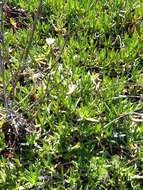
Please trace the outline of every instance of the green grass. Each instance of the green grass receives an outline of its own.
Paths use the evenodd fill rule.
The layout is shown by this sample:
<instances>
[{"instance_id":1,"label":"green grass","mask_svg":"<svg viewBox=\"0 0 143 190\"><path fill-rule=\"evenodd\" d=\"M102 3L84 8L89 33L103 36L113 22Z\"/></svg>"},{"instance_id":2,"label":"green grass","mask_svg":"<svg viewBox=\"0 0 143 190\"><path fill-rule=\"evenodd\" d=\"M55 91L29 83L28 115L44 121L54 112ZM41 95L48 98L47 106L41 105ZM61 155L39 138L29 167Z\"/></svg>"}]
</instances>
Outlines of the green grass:
<instances>
[{"instance_id":1,"label":"green grass","mask_svg":"<svg viewBox=\"0 0 143 190\"><path fill-rule=\"evenodd\" d=\"M23 64L22 59L23 51L27 44L27 36L29 38L33 21L32 16L38 7L39 1L27 0L8 0L8 4L25 10L27 17L25 21L22 17L18 18L14 18L14 22L26 23L26 28L20 27L14 31L12 23L4 26L4 38L7 51L4 51L5 71L6 95L10 109L13 111L11 119L4 104L3 100L0 99L0 124L1 128L0 139L0 189L17 190L27 189L86 190L127 190L139 190L143 189L143 116L142 112L143 108L142 98L143 92L143 71L142 67L143 63L143 16L142 1L136 0L131 0L123 1L119 0L113 1L75 0L44 0L42 9L40 13L40 21L38 20L36 28L24 71L20 70ZM56 40L52 45L46 44L46 38L51 38ZM3 88L2 79L0 76L1 93ZM5 16L5 20L10 19ZM16 84L13 88L13 82Z\"/></svg>"}]
</instances>

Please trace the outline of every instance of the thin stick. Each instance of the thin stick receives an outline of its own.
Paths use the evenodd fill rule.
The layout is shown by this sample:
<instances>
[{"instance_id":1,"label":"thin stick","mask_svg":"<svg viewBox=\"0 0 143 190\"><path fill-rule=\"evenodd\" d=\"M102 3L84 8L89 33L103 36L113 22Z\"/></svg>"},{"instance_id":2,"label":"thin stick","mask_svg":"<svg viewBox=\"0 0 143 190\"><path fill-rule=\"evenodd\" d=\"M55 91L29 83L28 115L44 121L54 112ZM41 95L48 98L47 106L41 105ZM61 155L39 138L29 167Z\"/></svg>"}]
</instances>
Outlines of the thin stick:
<instances>
[{"instance_id":1,"label":"thin stick","mask_svg":"<svg viewBox=\"0 0 143 190\"><path fill-rule=\"evenodd\" d=\"M20 63L22 63L22 65L20 64L18 69L15 75L16 80L13 85L13 88L15 88L17 84L18 80L17 82L17 77L20 71L23 71L27 66L27 59L29 52L34 36L34 35L36 28L37 20L40 14L40 12L42 8L43 0L40 0L39 3L38 10L37 8L37 13L35 14L34 21L32 26L32 30L31 34L27 43L28 44L25 49L22 53L22 57L21 58Z\"/></svg>"},{"instance_id":2,"label":"thin stick","mask_svg":"<svg viewBox=\"0 0 143 190\"><path fill-rule=\"evenodd\" d=\"M39 1L39 5L37 11L37 12L34 17L34 22L33 23L31 35L30 35L28 44L25 50L22 59L23 57L23 66L21 66L25 68L26 66L27 59L31 45L34 37L34 35L36 28L37 20L40 14L40 12L42 8L42 6L43 0L41 0Z\"/></svg>"},{"instance_id":3,"label":"thin stick","mask_svg":"<svg viewBox=\"0 0 143 190\"><path fill-rule=\"evenodd\" d=\"M0 40L2 48L0 50L0 63L1 73L2 79L3 89L4 103L7 110L8 110L8 104L6 96L6 90L5 77L5 73L4 62L4 58L5 46L3 34L3 1L1 1L0 4Z\"/></svg>"}]
</instances>

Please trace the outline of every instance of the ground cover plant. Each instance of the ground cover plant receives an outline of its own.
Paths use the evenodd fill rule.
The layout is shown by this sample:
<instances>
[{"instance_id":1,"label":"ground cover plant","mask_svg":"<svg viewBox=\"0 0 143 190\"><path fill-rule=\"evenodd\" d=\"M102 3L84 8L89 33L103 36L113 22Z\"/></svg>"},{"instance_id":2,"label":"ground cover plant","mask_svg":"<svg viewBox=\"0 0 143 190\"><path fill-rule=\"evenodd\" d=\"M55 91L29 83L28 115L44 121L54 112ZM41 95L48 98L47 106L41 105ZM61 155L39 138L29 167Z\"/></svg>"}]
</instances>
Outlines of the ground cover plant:
<instances>
[{"instance_id":1,"label":"ground cover plant","mask_svg":"<svg viewBox=\"0 0 143 190\"><path fill-rule=\"evenodd\" d=\"M124 190L129 189L138 190L143 189L143 79L143 7L143 2L139 0L116 1L74 0L8 0L0 3L0 62L1 66L0 85L0 189L16 190L29 189L84 190L101 190L105 189L116 190Z\"/></svg>"}]
</instances>

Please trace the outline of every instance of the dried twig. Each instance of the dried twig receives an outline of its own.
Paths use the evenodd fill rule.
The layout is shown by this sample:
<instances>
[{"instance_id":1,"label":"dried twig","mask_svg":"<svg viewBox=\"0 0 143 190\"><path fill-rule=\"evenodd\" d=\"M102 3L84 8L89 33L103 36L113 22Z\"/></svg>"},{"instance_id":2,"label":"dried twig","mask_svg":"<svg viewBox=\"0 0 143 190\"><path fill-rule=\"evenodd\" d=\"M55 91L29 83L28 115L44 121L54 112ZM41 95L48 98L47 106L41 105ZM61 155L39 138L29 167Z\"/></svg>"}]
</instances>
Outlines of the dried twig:
<instances>
[{"instance_id":1,"label":"dried twig","mask_svg":"<svg viewBox=\"0 0 143 190\"><path fill-rule=\"evenodd\" d=\"M2 79L3 91L4 103L7 110L8 110L8 104L6 94L6 90L5 75L4 60L5 46L3 32L3 1L1 1L0 4L0 41L1 45L0 52L0 66Z\"/></svg>"},{"instance_id":2,"label":"dried twig","mask_svg":"<svg viewBox=\"0 0 143 190\"><path fill-rule=\"evenodd\" d=\"M22 67L23 70L26 66L27 59L30 48L34 37L34 35L36 28L37 20L40 14L42 7L43 0L40 0L39 3L38 10L37 8L37 13L35 14L34 21L32 26L32 30L29 38L28 41L27 45L23 53L22 57L23 61L22 59L23 64Z\"/></svg>"},{"instance_id":3,"label":"dried twig","mask_svg":"<svg viewBox=\"0 0 143 190\"><path fill-rule=\"evenodd\" d=\"M31 47L34 36L35 31L36 29L37 19L39 18L40 12L42 8L43 0L40 0L39 3L39 5L36 13L35 14L34 20L31 31L30 38L28 34L27 39L27 45L23 52L22 53L21 59L20 62L22 64L20 64L18 69L15 75L16 80L13 86L14 90L16 86L18 81L17 82L17 78L19 74L19 72L24 70L27 66L27 60L30 48Z\"/></svg>"}]
</instances>

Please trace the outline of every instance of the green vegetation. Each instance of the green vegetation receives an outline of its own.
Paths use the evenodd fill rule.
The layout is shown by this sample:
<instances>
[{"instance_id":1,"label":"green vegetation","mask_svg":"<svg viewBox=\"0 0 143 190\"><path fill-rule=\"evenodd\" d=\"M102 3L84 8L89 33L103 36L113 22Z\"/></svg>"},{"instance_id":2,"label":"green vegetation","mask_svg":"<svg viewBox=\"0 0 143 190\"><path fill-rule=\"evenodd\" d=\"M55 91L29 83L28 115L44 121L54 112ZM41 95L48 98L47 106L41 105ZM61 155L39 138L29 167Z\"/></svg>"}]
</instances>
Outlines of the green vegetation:
<instances>
[{"instance_id":1,"label":"green vegetation","mask_svg":"<svg viewBox=\"0 0 143 190\"><path fill-rule=\"evenodd\" d=\"M43 4L38 13L39 0L8 0L3 7L3 22L1 30L4 40L0 40L1 57L0 99L0 189L7 190L43 189L56 190L143 190L143 68L143 3L139 0L130 0L124 1L120 0L110 1L100 0L43 0ZM32 25L37 17L37 22L35 31Z\"/></svg>"}]
</instances>

